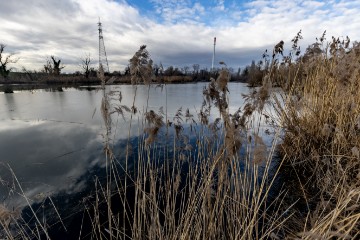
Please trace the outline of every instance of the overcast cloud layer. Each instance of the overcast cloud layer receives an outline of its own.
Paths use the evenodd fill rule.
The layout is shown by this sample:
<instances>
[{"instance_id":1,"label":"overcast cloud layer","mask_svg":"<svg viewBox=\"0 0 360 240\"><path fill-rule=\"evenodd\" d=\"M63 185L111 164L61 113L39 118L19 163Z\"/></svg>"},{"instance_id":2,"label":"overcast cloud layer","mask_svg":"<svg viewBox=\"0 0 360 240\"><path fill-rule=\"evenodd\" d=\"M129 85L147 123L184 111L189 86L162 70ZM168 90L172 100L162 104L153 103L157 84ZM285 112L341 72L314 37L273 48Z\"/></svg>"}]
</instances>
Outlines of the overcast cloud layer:
<instances>
[{"instance_id":1,"label":"overcast cloud layer","mask_svg":"<svg viewBox=\"0 0 360 240\"><path fill-rule=\"evenodd\" d=\"M101 17L106 50L111 71L123 71L134 52L142 45L146 45L155 63L162 63L165 67L171 65L179 67L198 64L202 67L210 67L211 63L214 36L217 36L216 55L216 62L223 61L235 68L249 64L252 59L259 60L264 50L270 49L282 39L289 46L292 39L301 28L304 38L301 42L303 50L326 30L328 41L333 36L348 37L352 40L360 40L360 0L326 0L322 1L276 0L237 1L231 0L206 0L202 1L190 0L120 0L116 1L106 0L14 0L10 1L0 0L0 42L6 45L6 51L15 53L20 59L15 66L19 71L23 66L29 69L40 70L51 55L61 58L65 66L64 72L73 72L79 70L80 58L86 54L92 55L94 68L98 65L98 31L97 26L98 18Z\"/></svg>"}]
</instances>

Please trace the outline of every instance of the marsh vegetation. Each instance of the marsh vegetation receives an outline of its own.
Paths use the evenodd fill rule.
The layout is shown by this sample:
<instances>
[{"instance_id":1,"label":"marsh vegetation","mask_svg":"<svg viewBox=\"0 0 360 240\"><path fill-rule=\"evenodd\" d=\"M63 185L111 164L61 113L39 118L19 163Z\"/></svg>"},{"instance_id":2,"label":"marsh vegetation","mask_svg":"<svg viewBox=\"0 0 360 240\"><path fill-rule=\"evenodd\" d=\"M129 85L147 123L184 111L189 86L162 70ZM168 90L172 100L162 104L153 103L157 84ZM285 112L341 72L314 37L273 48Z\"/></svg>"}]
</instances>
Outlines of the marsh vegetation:
<instances>
[{"instance_id":1,"label":"marsh vegetation","mask_svg":"<svg viewBox=\"0 0 360 240\"><path fill-rule=\"evenodd\" d=\"M264 54L264 66L259 74L255 74L251 85L259 86L242 95L244 103L234 108L230 103L231 88L229 82L231 76L225 64L215 79L210 79L200 94L203 100L200 108L195 110L179 108L173 114L169 114L166 105L154 110L149 104L150 93L154 90L163 92L168 99L168 85L156 82L153 73L152 61L145 45L141 46L130 61L129 74L134 91L133 98L125 104L122 91L106 91L104 73L100 67L99 77L102 81L101 113L105 127L103 135L105 176L102 180L95 175L95 189L91 195L84 198L84 215L89 217L80 226L76 238L101 239L286 239L355 239L359 237L360 227L360 90L360 44L356 42L351 46L349 38L341 39L334 38L327 44L324 34L301 55L298 43L302 39L300 31L292 41L292 48L289 55L284 56L284 42L276 43L271 56ZM0 220L2 235L11 239L24 238L52 238L50 228L32 211L35 223L30 230L19 223L19 211L0 206ZM116 140L117 123L123 120L128 129L126 141L121 150L117 149ZM145 104L140 109L137 104L140 85L145 88ZM54 210L54 215L59 216L58 225L66 229L65 217ZM14 188L21 190L21 185L14 174ZM138 131L138 138L132 138L131 131Z\"/></svg>"}]
</instances>

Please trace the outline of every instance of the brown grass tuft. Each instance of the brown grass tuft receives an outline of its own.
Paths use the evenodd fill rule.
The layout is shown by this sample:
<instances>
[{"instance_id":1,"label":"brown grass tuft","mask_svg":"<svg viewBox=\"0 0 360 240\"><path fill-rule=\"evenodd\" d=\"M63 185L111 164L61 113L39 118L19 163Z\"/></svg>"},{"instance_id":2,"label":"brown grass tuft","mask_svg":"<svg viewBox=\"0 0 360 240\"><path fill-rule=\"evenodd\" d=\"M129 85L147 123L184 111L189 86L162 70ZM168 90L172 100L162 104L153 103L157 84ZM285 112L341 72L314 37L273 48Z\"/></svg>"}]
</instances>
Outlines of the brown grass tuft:
<instances>
[{"instance_id":1,"label":"brown grass tuft","mask_svg":"<svg viewBox=\"0 0 360 240\"><path fill-rule=\"evenodd\" d=\"M275 108L278 114L279 125L283 127L285 133L279 150L288 165L289 175L299 186L298 190L303 192L303 198L308 204L308 209L301 209L308 212L309 216L303 224L302 238L309 239L320 236L325 239L335 238L352 239L359 237L360 228L359 221L359 197L360 181L355 177L359 174L360 164L359 154L360 144L360 137L358 125L360 110L360 55L357 54L360 44L356 43L348 50L349 39L342 41L338 38L333 37L328 49L322 47L324 42L319 42L308 48L303 58L298 59L297 64L279 69L273 76L284 74L295 75L291 82L287 81L282 84L284 91L283 101L275 98ZM345 209L357 209L349 211Z\"/></svg>"},{"instance_id":2,"label":"brown grass tuft","mask_svg":"<svg viewBox=\"0 0 360 240\"><path fill-rule=\"evenodd\" d=\"M146 45L141 45L140 48L134 55L130 60L130 68L131 82L133 85L141 83L147 84L147 85L151 83L153 79L153 72L152 65L153 61L150 59L150 55L146 48Z\"/></svg>"}]
</instances>

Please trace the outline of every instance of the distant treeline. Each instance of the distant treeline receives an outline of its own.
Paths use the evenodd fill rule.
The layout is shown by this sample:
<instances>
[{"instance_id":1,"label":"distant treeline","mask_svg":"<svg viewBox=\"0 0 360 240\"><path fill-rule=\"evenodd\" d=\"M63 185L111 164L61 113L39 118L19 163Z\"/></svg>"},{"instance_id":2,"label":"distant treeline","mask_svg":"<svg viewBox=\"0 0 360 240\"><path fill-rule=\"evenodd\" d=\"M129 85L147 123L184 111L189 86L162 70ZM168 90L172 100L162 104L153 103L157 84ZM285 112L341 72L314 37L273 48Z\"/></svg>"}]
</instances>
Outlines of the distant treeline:
<instances>
[{"instance_id":1,"label":"distant treeline","mask_svg":"<svg viewBox=\"0 0 360 240\"><path fill-rule=\"evenodd\" d=\"M99 84L100 80L97 76L97 70L90 68L87 74L81 71L77 71L74 73L62 73L56 74L55 72L39 71L32 71L24 69L20 72L10 72L5 76L0 76L0 83L34 83L57 84L81 84L86 83ZM217 78L221 69L208 70L207 68L201 69L198 64L194 64L192 68L188 67L179 68L170 66L164 70L156 64L153 67L154 81L158 82L175 83L208 81L212 78ZM231 75L230 81L245 82L251 82L255 78L262 78L262 73L257 64L254 68L253 65L248 65L242 72L240 68L236 72L233 68L229 68ZM130 83L130 72L129 67L126 67L124 71L114 71L110 73L105 73L106 79L112 83Z\"/></svg>"}]
</instances>

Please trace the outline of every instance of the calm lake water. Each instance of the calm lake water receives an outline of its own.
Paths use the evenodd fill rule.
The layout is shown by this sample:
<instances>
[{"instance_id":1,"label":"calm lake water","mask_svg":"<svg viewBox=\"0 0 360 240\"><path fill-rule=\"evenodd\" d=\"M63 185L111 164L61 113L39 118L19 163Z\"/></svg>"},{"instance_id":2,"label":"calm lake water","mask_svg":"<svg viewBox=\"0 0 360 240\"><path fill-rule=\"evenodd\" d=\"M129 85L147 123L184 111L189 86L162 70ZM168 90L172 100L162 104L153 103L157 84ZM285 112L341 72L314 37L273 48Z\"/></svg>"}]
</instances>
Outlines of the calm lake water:
<instances>
[{"instance_id":1,"label":"calm lake water","mask_svg":"<svg viewBox=\"0 0 360 240\"><path fill-rule=\"evenodd\" d=\"M105 167L104 142L104 135L106 131L100 109L103 91L85 88L68 88L61 92L41 90L16 92L12 94L0 94L0 203L11 209L15 208L20 209L24 208L28 205L23 196L25 195L34 206L44 203L44 199L50 196L61 214L65 215L69 212L78 211L82 206L81 201L94 189L94 176L102 176ZM152 87L148 96L148 86L138 86L135 104L139 111L132 124L131 135L136 136L139 130L138 121L147 106L157 112L161 106L171 119L181 106L184 111L188 108L195 117L200 109L203 101L202 92L206 83L191 84L167 85L163 89ZM111 138L115 146L120 146L128 138L129 124L129 119L113 114ZM250 92L244 83L229 83L230 96L230 113L243 106L244 101L241 94ZM122 105L132 106L135 87L130 85L106 86L106 92L115 91L112 102L113 106L119 104L117 91L122 91ZM214 108L214 115L218 114ZM17 184L21 184L21 190ZM123 150L117 148L118 152Z\"/></svg>"}]
</instances>

